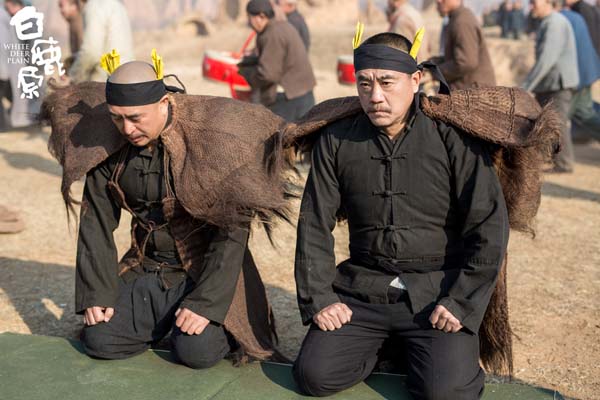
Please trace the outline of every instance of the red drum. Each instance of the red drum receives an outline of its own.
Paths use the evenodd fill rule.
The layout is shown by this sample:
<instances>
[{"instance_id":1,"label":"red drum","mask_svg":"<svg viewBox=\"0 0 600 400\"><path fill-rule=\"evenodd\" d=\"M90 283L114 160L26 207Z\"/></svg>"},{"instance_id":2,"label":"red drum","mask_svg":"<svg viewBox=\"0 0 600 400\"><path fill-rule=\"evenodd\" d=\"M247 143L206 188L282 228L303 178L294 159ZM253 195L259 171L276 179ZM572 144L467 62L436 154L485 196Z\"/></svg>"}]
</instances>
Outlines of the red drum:
<instances>
[{"instance_id":1,"label":"red drum","mask_svg":"<svg viewBox=\"0 0 600 400\"><path fill-rule=\"evenodd\" d=\"M230 85L231 94L232 98L236 99L241 101L250 102L251 98L251 89L249 86L245 87Z\"/></svg>"},{"instance_id":2,"label":"red drum","mask_svg":"<svg viewBox=\"0 0 600 400\"><path fill-rule=\"evenodd\" d=\"M338 57L337 70L338 77L338 81L340 84L353 85L356 83L354 66L353 63L353 55L344 55Z\"/></svg>"},{"instance_id":3,"label":"red drum","mask_svg":"<svg viewBox=\"0 0 600 400\"><path fill-rule=\"evenodd\" d=\"M204 55L203 64L203 77L212 80L223 83L228 84L230 88L232 98L244 101L249 101L251 90L249 85L245 79L238 72L237 64L241 60L230 52L207 50Z\"/></svg>"},{"instance_id":4,"label":"red drum","mask_svg":"<svg viewBox=\"0 0 600 400\"><path fill-rule=\"evenodd\" d=\"M249 86L245 79L239 74L237 64L241 60L237 57L234 57L231 52L227 52L207 50L204 55L203 66L203 76L208 79L224 83L233 83L234 85Z\"/></svg>"}]
</instances>

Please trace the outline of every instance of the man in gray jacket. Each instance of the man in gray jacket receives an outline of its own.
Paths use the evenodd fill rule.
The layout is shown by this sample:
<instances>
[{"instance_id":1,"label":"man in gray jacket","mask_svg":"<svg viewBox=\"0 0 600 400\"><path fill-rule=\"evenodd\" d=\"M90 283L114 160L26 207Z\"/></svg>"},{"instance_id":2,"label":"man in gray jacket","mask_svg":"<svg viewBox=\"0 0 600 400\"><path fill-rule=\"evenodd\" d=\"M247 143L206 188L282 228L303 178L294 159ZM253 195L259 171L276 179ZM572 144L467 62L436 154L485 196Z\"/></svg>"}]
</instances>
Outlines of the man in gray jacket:
<instances>
[{"instance_id":1,"label":"man in gray jacket","mask_svg":"<svg viewBox=\"0 0 600 400\"><path fill-rule=\"evenodd\" d=\"M536 98L542 106L552 101L565 124L561 136L561 151L554 159L554 165L553 172L572 172L574 159L569 111L574 90L578 87L580 79L578 70L576 44L572 28L567 18L555 11L557 0L532 0L532 12L535 17L542 20L536 35L536 62L523 83L523 88L534 93Z\"/></svg>"}]
</instances>

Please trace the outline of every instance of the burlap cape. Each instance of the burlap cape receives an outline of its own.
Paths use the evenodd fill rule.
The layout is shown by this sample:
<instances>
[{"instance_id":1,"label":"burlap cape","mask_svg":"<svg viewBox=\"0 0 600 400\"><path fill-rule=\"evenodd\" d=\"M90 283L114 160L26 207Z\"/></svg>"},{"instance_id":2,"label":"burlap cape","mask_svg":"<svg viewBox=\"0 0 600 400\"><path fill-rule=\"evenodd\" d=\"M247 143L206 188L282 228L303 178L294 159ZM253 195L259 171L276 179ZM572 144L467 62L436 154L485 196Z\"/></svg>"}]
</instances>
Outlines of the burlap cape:
<instances>
[{"instance_id":1,"label":"burlap cape","mask_svg":"<svg viewBox=\"0 0 600 400\"><path fill-rule=\"evenodd\" d=\"M558 145L562 123L559 116L549 105L542 109L535 99L520 88L491 87L466 90L457 90L448 95L439 95L428 97L421 95L419 104L423 112L435 121L441 121L490 143L494 163L507 205L510 228L534 235L534 219L540 204L543 169ZM508 317L506 278L507 259L505 258L492 296L479 331L481 360L487 370L499 375L506 374L512 376L513 367L512 346L512 332ZM309 151L316 140L321 129L338 120L363 112L358 97L348 97L328 100L314 107L297 123L288 125L283 135L283 147L293 146L302 151Z\"/></svg>"},{"instance_id":2,"label":"burlap cape","mask_svg":"<svg viewBox=\"0 0 600 400\"><path fill-rule=\"evenodd\" d=\"M174 121L190 121L181 129L169 129L161 134L165 147L171 158L175 189L182 206L191 217L224 227L245 223L257 216L266 224L275 217L287 218L287 169L290 164L289 148L309 150L322 128L340 119L362 112L358 98L352 97L328 100L316 106L300 122L288 124L264 108L228 99L202 96L172 95L170 99L173 110ZM442 121L492 144L495 165L507 204L511 228L534 234L533 222L541 199L542 169L557 145L562 121L549 107L542 109L530 95L520 89L496 87L451 92L452 94L420 98L421 109L432 119ZM49 144L50 151L63 166L62 193L68 208L75 202L68 193L72 183L126 144L110 120L104 100L104 83L84 83L59 90L46 99L42 108L44 117L49 120L53 129ZM512 334L509 323L506 290L506 259L479 332L482 364L491 372L512 374ZM247 309L237 313L245 320L252 305L248 304Z\"/></svg>"},{"instance_id":3,"label":"burlap cape","mask_svg":"<svg viewBox=\"0 0 600 400\"><path fill-rule=\"evenodd\" d=\"M279 170L284 164L276 158L282 154L278 133L286 123L263 107L223 98L172 94L169 98L171 109L171 124L160 134L168 156L177 202L171 231L174 236L184 268L189 271L201 263L206 244L199 228L205 222L224 228L237 226L246 227L256 216L267 225L274 217L287 218L287 206L284 174ZM56 90L43 102L41 117L51 123L52 131L49 142L49 151L63 166L62 194L69 211L76 202L70 195L71 185L96 166L118 151L127 143L112 122L105 101L104 84L88 82ZM241 346L243 354L260 359L284 359L274 348L276 337L272 315L263 284L251 256L247 250L233 301L225 320L225 328L231 332ZM133 239L132 246L120 262L121 272L139 264L141 256Z\"/></svg>"}]
</instances>

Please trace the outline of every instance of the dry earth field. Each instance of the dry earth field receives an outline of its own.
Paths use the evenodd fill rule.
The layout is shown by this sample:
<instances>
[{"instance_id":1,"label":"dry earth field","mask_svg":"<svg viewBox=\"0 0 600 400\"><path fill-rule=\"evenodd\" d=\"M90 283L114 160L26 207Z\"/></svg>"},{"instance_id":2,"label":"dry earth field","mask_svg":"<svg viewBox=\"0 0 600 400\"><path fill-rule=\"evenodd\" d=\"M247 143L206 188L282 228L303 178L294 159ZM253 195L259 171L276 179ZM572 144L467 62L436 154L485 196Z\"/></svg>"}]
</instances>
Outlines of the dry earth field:
<instances>
[{"instance_id":1,"label":"dry earth field","mask_svg":"<svg viewBox=\"0 0 600 400\"><path fill-rule=\"evenodd\" d=\"M600 399L600 187L600 143L576 145L577 161L575 173L567 175L550 175L545 178L542 201L537 220L537 235L534 239L513 231L509 247L509 296L512 325L518 337L515 341L516 380L556 390L573 399ZM75 337L81 327L81 318L74 315L74 267L77 229L68 225L59 189L61 169L45 149L49 130L31 132L15 131L0 134L0 185L3 189L1 203L20 209L28 228L20 234L0 236L0 331ZM229 95L226 87L204 81L199 74L203 49L237 50L249 31L241 24L213 27L210 37L195 37L183 27L161 32L147 32L136 36L138 59L148 58L151 47L159 48L165 59L167 73L177 73L193 94ZM275 310L282 349L289 357L295 357L304 333L296 307L293 268L295 228L280 222L276 229L276 248L270 247L263 230L255 229L250 243ZM356 13L351 10L335 14L340 17L336 24L328 24L331 9L306 10L313 37L311 56L318 82L316 94L318 100L354 94L353 88L338 85L335 78L336 55L349 53ZM513 43L494 38L495 32L491 30L489 41L500 84L519 84L532 62L532 42ZM347 229L342 225L335 230L338 261L347 257ZM121 251L128 247L128 218L124 218L116 236ZM384 29L385 25L376 22L365 29L368 35ZM430 15L432 38L439 20ZM74 188L78 197L81 193L82 183L77 183Z\"/></svg>"}]
</instances>

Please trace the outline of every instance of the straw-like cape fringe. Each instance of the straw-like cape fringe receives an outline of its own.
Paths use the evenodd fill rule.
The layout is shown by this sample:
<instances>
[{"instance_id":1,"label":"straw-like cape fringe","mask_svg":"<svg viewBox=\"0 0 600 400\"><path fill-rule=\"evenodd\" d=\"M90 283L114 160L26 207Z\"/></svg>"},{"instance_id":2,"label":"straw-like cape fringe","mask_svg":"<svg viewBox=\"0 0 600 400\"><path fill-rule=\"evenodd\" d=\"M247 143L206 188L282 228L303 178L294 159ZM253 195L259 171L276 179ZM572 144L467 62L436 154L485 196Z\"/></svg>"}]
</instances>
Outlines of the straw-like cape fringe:
<instances>
[{"instance_id":1,"label":"straw-like cape fringe","mask_svg":"<svg viewBox=\"0 0 600 400\"><path fill-rule=\"evenodd\" d=\"M284 120L262 107L224 98L173 94L170 98L173 123L160 135L171 158L174 183L178 199L191 216L221 227L244 226L256 218L264 223L269 234L272 220L280 219L289 220L288 197L293 195L289 188L283 169L287 168L279 133L285 126ZM105 101L103 83L88 82L56 89L42 104L41 119L51 122L52 130L48 146L50 152L64 168L61 190L68 212L72 212L77 201L71 196L70 190L73 183L125 145L126 141L111 121Z\"/></svg>"}]
</instances>

